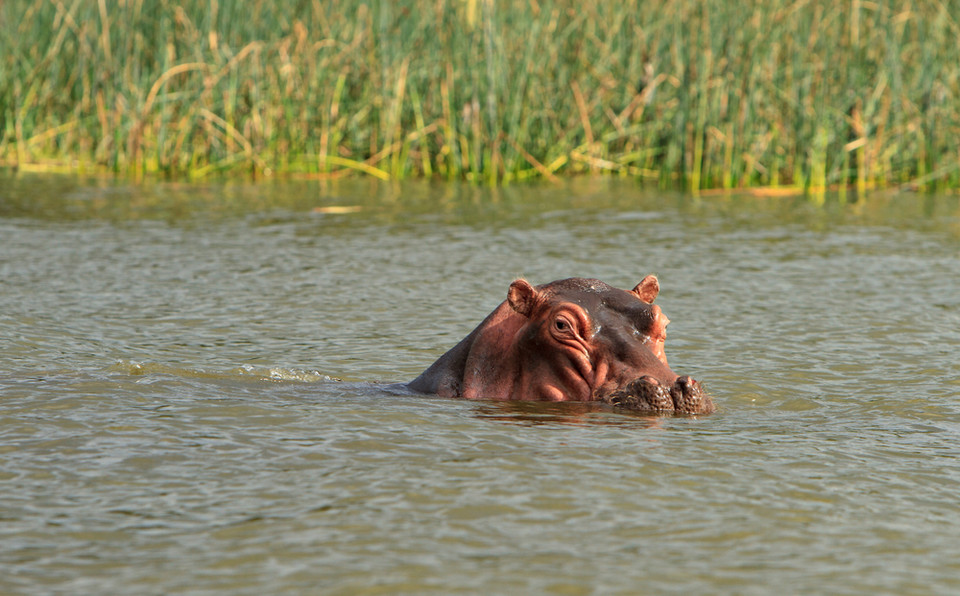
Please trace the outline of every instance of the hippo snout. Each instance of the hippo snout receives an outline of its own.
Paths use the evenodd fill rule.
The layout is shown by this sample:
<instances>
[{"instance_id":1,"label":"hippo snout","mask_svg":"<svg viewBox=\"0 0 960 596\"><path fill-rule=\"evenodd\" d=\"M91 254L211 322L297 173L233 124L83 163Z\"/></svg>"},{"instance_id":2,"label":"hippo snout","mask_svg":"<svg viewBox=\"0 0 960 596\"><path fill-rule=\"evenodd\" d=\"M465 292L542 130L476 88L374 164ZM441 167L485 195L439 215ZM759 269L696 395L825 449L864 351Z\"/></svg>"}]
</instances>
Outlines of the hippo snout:
<instances>
[{"instance_id":1,"label":"hippo snout","mask_svg":"<svg viewBox=\"0 0 960 596\"><path fill-rule=\"evenodd\" d=\"M642 412L669 412L693 414L711 414L715 409L712 399L702 388L699 382L688 376L679 376L672 385L665 385L655 378L645 375L606 395L599 396L601 401L626 410Z\"/></svg>"}]
</instances>

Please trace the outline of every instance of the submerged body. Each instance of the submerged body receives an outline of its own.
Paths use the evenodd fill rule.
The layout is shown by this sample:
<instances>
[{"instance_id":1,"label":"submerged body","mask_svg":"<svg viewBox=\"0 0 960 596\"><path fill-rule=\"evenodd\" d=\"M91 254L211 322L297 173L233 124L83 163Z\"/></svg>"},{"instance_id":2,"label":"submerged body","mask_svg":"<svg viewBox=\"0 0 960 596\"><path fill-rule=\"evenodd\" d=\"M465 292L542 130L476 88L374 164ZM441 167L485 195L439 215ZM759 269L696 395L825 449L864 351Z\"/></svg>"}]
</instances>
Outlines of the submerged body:
<instances>
[{"instance_id":1,"label":"submerged body","mask_svg":"<svg viewBox=\"0 0 960 596\"><path fill-rule=\"evenodd\" d=\"M651 304L659 292L659 280L650 274L631 291L616 288L596 279L572 278L535 286L521 279L512 282L506 299L472 332L407 386L417 392L475 399L566 401L599 401L630 410L706 414L715 410L712 400L692 378L675 374L668 366L664 350L668 320L658 306Z\"/></svg>"}]
</instances>

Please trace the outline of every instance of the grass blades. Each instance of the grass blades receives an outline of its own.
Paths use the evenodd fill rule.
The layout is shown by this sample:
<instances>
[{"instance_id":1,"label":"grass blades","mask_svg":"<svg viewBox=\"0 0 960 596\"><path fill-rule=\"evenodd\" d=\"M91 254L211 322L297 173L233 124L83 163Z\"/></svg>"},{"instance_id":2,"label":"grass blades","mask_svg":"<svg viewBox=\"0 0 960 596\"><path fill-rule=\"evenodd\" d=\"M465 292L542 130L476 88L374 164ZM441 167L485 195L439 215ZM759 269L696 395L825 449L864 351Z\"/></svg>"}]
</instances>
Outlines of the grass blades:
<instances>
[{"instance_id":1,"label":"grass blades","mask_svg":"<svg viewBox=\"0 0 960 596\"><path fill-rule=\"evenodd\" d=\"M392 179L419 176L464 179L486 184L587 173L636 177L663 186L702 189L790 186L816 193L830 187L865 189L896 186L935 190L960 188L960 0L818 2L799 0L747 3L722 0L600 1L591 3L526 0L288 0L244 2L145 0L8 0L0 4L0 163L15 167L108 170L119 174L187 177L278 174L330 178L357 173Z\"/></svg>"}]
</instances>

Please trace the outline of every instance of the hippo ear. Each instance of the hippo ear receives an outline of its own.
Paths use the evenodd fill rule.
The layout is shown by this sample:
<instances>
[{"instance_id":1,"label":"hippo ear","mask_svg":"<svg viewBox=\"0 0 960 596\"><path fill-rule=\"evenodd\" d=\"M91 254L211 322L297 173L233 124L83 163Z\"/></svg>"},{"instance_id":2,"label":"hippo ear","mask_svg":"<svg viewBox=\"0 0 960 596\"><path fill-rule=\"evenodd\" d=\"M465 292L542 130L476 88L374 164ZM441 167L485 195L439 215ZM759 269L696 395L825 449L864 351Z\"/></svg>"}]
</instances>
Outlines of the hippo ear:
<instances>
[{"instance_id":1,"label":"hippo ear","mask_svg":"<svg viewBox=\"0 0 960 596\"><path fill-rule=\"evenodd\" d=\"M508 292L508 300L514 311L526 317L530 316L540 299L538 291L528 282L523 279L516 279L510 286Z\"/></svg>"},{"instance_id":2,"label":"hippo ear","mask_svg":"<svg viewBox=\"0 0 960 596\"><path fill-rule=\"evenodd\" d=\"M657 296L660 289L657 277L653 275L647 275L632 291L640 300L646 303L652 303Z\"/></svg>"}]
</instances>

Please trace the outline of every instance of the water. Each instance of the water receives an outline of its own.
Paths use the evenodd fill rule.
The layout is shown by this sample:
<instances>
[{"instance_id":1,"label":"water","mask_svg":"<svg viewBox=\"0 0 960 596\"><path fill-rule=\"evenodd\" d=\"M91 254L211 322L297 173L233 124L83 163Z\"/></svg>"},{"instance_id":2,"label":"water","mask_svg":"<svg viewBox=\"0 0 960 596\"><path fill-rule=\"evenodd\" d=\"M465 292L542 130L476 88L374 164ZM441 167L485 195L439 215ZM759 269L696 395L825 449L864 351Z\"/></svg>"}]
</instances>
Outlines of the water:
<instances>
[{"instance_id":1,"label":"water","mask_svg":"<svg viewBox=\"0 0 960 596\"><path fill-rule=\"evenodd\" d=\"M381 184L137 185L27 176L0 180L0 593L274 594L495 593L956 593L960 588L960 203L957 196L894 194L819 203L801 198L693 197L639 191L627 183L605 180L492 191L425 183ZM474 327L502 298L515 275L539 283L576 274L629 288L651 271L661 276L660 304L672 321L666 349L673 369L704 381L720 410L701 418L652 418L561 405L473 402L401 395L383 383L410 380Z\"/></svg>"}]
</instances>

